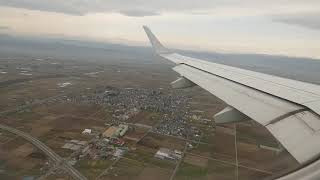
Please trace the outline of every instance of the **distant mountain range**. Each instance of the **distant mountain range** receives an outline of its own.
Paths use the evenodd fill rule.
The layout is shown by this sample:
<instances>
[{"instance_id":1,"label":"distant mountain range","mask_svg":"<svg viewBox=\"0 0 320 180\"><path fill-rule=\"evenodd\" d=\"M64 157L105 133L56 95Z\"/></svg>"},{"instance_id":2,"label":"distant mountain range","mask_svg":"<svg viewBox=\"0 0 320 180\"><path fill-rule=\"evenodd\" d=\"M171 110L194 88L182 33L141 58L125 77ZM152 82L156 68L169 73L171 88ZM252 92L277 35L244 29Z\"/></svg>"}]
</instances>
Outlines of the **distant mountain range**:
<instances>
[{"instance_id":1,"label":"distant mountain range","mask_svg":"<svg viewBox=\"0 0 320 180\"><path fill-rule=\"evenodd\" d=\"M158 60L154 55L150 47L135 46L131 46L119 44L81 40L70 40L62 38L50 38L28 37L23 37L4 35L0 35L0 58L14 58L15 56L24 57L44 58L49 57L65 60L77 60L93 62L126 63L153 64L168 64L168 62ZM193 51L175 50L182 54L215 62L247 69L281 76L293 79L320 84L320 60L305 58L297 58L282 56L277 56L257 54L227 54L211 52L201 52Z\"/></svg>"}]
</instances>

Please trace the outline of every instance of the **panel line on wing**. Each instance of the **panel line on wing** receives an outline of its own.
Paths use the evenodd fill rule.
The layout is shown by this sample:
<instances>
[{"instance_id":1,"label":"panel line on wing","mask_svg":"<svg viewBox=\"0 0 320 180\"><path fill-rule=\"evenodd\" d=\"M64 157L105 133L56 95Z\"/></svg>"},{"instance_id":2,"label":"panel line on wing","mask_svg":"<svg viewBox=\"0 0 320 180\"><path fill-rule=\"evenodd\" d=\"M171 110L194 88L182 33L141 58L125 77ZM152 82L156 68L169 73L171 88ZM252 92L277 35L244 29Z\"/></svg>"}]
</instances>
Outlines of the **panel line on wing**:
<instances>
[{"instance_id":1,"label":"panel line on wing","mask_svg":"<svg viewBox=\"0 0 320 180\"><path fill-rule=\"evenodd\" d=\"M278 117L273 120L271 120L268 124L264 125L267 126L271 124L274 124L286 118L305 111L310 111L310 109L306 108L302 108L304 109L300 109L287 113L288 114L284 114Z\"/></svg>"}]
</instances>

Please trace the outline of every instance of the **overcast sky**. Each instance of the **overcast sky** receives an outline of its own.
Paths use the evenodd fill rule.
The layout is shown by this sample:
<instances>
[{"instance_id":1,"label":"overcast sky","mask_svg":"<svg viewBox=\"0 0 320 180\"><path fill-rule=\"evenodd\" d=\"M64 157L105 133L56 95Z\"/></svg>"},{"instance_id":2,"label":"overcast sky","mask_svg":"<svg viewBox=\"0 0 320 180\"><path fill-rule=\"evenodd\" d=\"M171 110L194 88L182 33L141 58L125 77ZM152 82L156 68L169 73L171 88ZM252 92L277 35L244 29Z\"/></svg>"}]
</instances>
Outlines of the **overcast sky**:
<instances>
[{"instance_id":1,"label":"overcast sky","mask_svg":"<svg viewBox=\"0 0 320 180\"><path fill-rule=\"evenodd\" d=\"M119 42L128 44L149 45L141 26L148 25L165 45L174 48L215 51L220 52L277 54L292 56L298 56L320 58L320 0L196 0L88 0L0 0L0 33L5 33L23 35L57 37L61 36L73 39L78 38L105 41Z\"/></svg>"}]
</instances>

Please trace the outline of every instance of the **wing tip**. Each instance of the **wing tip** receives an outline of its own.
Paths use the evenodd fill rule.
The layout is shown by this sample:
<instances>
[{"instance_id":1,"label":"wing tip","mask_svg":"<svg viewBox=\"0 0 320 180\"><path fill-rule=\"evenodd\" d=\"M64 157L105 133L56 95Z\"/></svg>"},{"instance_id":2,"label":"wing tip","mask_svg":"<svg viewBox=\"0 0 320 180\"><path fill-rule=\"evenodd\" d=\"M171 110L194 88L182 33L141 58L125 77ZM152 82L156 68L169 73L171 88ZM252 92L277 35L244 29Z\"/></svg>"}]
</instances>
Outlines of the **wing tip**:
<instances>
[{"instance_id":1,"label":"wing tip","mask_svg":"<svg viewBox=\"0 0 320 180\"><path fill-rule=\"evenodd\" d=\"M146 29L144 30L149 29L147 25L143 25L143 27L142 25L143 29Z\"/></svg>"},{"instance_id":2,"label":"wing tip","mask_svg":"<svg viewBox=\"0 0 320 180\"><path fill-rule=\"evenodd\" d=\"M154 34L152 32L148 26L144 25L142 26L149 39L149 41L150 41L153 48L157 54L163 54L170 53L170 51L165 47L164 47Z\"/></svg>"}]
</instances>

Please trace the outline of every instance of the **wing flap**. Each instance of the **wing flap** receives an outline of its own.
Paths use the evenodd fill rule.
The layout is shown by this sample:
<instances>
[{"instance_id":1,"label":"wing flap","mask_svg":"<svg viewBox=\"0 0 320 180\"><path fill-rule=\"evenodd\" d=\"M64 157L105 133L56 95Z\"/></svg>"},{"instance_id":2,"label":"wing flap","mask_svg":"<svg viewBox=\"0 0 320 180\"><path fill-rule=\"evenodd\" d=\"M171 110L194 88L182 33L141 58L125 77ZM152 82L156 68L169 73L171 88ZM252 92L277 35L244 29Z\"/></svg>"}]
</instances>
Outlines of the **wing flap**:
<instances>
[{"instance_id":1,"label":"wing flap","mask_svg":"<svg viewBox=\"0 0 320 180\"><path fill-rule=\"evenodd\" d=\"M313 113L308 111L304 112L301 112L297 114L293 115L275 123L267 125L266 127L279 141L298 162L303 164L316 158L319 156L320 148L320 144L319 137L320 139L319 129L319 125L320 124L316 125L312 123L319 123L319 117Z\"/></svg>"}]
</instances>

